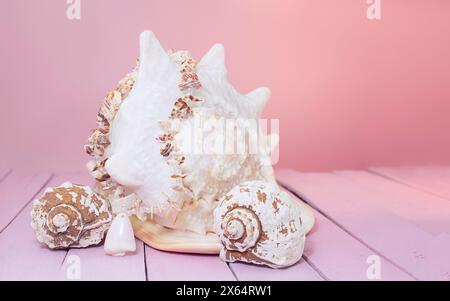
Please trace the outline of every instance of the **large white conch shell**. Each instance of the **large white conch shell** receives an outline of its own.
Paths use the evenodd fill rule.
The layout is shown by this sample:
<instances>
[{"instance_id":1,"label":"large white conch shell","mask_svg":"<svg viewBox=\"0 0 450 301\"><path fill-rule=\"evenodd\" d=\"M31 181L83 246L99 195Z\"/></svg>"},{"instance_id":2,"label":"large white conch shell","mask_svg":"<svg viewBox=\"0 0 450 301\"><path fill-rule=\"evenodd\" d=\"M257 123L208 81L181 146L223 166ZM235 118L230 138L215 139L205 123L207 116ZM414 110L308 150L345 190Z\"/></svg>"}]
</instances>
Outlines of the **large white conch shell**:
<instances>
[{"instance_id":1,"label":"large white conch shell","mask_svg":"<svg viewBox=\"0 0 450 301\"><path fill-rule=\"evenodd\" d=\"M290 196L275 184L261 181L251 181L239 185L234 188L222 198L214 213L215 230L224 245L220 253L221 259L229 262L240 261L278 268L289 266L300 260L303 252L305 240L305 229L302 223L300 206L292 200Z\"/></svg>"},{"instance_id":2,"label":"large white conch shell","mask_svg":"<svg viewBox=\"0 0 450 301\"><path fill-rule=\"evenodd\" d=\"M238 93L227 80L223 45L215 44L197 64L186 51L165 52L152 32L146 31L140 35L140 56L138 67L120 81L116 89L107 95L97 117L97 126L86 144L86 151L95 158L87 166L97 181L96 190L110 200L135 198L133 211L142 219L173 229L192 231L204 236L213 231L213 213L218 199L236 185L248 180L262 180L268 182L275 182L270 159L271 152L278 142L277 134L267 135L258 127L258 142L261 147L256 154L244 147L242 152L224 153L214 147L200 153L196 151L197 141L193 136L193 132L216 147L224 138L221 132L210 126L209 120L258 120L265 104L271 95L268 88L259 88L246 95ZM236 132L246 132L246 123L234 123ZM215 246L210 252L216 252Z\"/></svg>"}]
</instances>

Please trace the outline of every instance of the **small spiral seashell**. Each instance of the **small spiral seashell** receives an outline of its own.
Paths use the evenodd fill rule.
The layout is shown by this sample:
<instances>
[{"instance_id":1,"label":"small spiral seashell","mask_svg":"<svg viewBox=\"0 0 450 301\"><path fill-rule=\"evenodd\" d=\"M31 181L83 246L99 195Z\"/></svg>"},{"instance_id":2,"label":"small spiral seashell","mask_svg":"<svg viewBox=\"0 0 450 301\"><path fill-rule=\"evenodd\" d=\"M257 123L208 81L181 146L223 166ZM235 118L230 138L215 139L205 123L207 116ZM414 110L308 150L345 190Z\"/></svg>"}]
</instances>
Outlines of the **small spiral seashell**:
<instances>
[{"instance_id":1,"label":"small spiral seashell","mask_svg":"<svg viewBox=\"0 0 450 301\"><path fill-rule=\"evenodd\" d=\"M259 239L261 234L261 227L258 218L252 210L242 207L238 207L231 210L227 213L225 215L222 222L223 228L223 241L227 249L242 252L246 251L246 250L255 246Z\"/></svg>"},{"instance_id":2,"label":"small spiral seashell","mask_svg":"<svg viewBox=\"0 0 450 301\"><path fill-rule=\"evenodd\" d=\"M91 188L86 186L75 185L67 182L57 187L51 188L47 188L41 198L35 201L31 214L32 218L32 226L34 229L38 240L48 245L49 248L58 249L72 247L85 247L91 245L100 243L112 219L109 203L93 192Z\"/></svg>"},{"instance_id":3,"label":"small spiral seashell","mask_svg":"<svg viewBox=\"0 0 450 301\"><path fill-rule=\"evenodd\" d=\"M279 188L276 184L260 181L249 181L234 187L231 191L221 198L220 202L214 213L214 228L223 245L220 255L223 260L229 262L240 261L262 265L266 265L275 268L285 267L296 263L302 256L304 245L305 235L300 216L300 206L292 200L290 196Z\"/></svg>"},{"instance_id":4,"label":"small spiral seashell","mask_svg":"<svg viewBox=\"0 0 450 301\"><path fill-rule=\"evenodd\" d=\"M80 212L74 206L66 204L63 204L52 207L48 213L46 225L49 231L57 235L63 233L64 241L67 241L67 246L71 245L78 240L83 229L84 224L83 219ZM63 239L59 240L63 241Z\"/></svg>"}]
</instances>

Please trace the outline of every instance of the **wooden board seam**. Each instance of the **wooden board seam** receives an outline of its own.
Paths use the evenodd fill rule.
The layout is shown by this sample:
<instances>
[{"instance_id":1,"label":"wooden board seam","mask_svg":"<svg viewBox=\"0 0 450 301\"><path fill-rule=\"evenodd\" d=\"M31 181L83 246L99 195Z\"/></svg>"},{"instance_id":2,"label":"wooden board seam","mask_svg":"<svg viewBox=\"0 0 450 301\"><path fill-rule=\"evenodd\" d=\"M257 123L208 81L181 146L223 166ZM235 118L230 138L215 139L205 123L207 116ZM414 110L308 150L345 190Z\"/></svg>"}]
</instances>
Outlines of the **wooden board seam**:
<instances>
[{"instance_id":1,"label":"wooden board seam","mask_svg":"<svg viewBox=\"0 0 450 301\"><path fill-rule=\"evenodd\" d=\"M234 277L236 281L240 281L236 273L229 262L226 262L226 264L228 267L230 271Z\"/></svg>"},{"instance_id":2,"label":"wooden board seam","mask_svg":"<svg viewBox=\"0 0 450 301\"><path fill-rule=\"evenodd\" d=\"M403 185L416 190L430 194L436 197L438 197L442 199L448 200L449 199L445 197L432 191L422 187L415 185L410 184L406 182L395 177L390 176L377 171L377 170L372 169L372 167L371 167L366 171L372 174L399 184Z\"/></svg>"},{"instance_id":3,"label":"wooden board seam","mask_svg":"<svg viewBox=\"0 0 450 301\"><path fill-rule=\"evenodd\" d=\"M144 262L143 261L144 266L145 276L145 281L149 281L148 271L147 262L147 256L146 251L145 244L142 240L141 243L143 244L142 248L143 246L143 254L144 254L143 258Z\"/></svg>"},{"instance_id":4,"label":"wooden board seam","mask_svg":"<svg viewBox=\"0 0 450 301\"><path fill-rule=\"evenodd\" d=\"M416 280L420 280L417 277L395 262L390 259L374 248L366 243L353 233L347 229L330 216L324 212L319 208L310 202L307 197L298 192L294 191L290 186L286 184L282 184L283 187L291 192L295 195L313 208L334 224L343 231L356 240L364 246L369 249L382 258L406 274ZM310 266L314 269L313 265ZM319 273L321 271L315 271ZM318 274L321 275L323 274Z\"/></svg>"},{"instance_id":5,"label":"wooden board seam","mask_svg":"<svg viewBox=\"0 0 450 301\"><path fill-rule=\"evenodd\" d=\"M330 281L330 279L323 273L320 270L315 264L310 261L307 255L303 255L302 257L311 267L313 269L317 272L319 276L323 278L326 281Z\"/></svg>"},{"instance_id":6,"label":"wooden board seam","mask_svg":"<svg viewBox=\"0 0 450 301\"><path fill-rule=\"evenodd\" d=\"M65 254L60 264L59 270L61 270L63 267L69 253L70 248L69 250L68 248L66 251L65 249Z\"/></svg>"},{"instance_id":7,"label":"wooden board seam","mask_svg":"<svg viewBox=\"0 0 450 301\"><path fill-rule=\"evenodd\" d=\"M8 169L8 170L0 179L0 183L1 183L12 173L12 169Z\"/></svg>"},{"instance_id":8,"label":"wooden board seam","mask_svg":"<svg viewBox=\"0 0 450 301\"><path fill-rule=\"evenodd\" d=\"M53 177L53 175L55 174L51 173L47 180L42 184L39 188L32 196L24 205L5 226L3 229L0 229L0 234L2 234L13 222L23 211L37 196L42 190L43 189L46 187Z\"/></svg>"}]
</instances>

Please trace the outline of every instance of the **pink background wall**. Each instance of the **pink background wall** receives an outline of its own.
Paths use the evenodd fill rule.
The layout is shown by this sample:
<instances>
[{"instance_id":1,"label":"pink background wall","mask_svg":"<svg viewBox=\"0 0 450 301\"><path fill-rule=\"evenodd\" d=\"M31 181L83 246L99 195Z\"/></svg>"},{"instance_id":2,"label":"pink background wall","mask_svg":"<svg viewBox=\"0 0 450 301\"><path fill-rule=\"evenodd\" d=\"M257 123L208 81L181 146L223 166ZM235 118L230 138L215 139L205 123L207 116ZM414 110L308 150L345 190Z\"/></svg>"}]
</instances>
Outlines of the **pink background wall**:
<instances>
[{"instance_id":1,"label":"pink background wall","mask_svg":"<svg viewBox=\"0 0 450 301\"><path fill-rule=\"evenodd\" d=\"M366 0L313 0L307 1L291 0L171 1L167 0L145 1L82 0L81 21L69 21L66 17L66 0L27 1L3 1L0 10L1 45L0 52L1 79L0 100L0 165L62 170L82 169L86 160L82 147L94 123L96 112L102 98L133 65L138 52L138 33L145 29L153 30L166 48L189 49L197 59L216 41L225 44L230 79L240 91L248 91L260 85L272 87L272 98L263 116L281 119L280 167L291 167L304 170L325 170L343 168L359 168L371 165L450 163L450 1L440 0L382 0L382 20L370 22L366 17Z\"/></svg>"}]
</instances>

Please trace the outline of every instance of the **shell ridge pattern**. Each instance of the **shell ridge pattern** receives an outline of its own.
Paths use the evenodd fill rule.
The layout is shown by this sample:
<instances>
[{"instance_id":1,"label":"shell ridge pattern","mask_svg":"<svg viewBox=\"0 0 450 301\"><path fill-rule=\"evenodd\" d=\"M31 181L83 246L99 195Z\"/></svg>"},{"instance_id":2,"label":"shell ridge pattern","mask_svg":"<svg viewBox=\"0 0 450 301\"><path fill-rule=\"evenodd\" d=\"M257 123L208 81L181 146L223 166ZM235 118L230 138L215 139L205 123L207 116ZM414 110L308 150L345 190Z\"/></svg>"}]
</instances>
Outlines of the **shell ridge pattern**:
<instances>
[{"instance_id":1,"label":"shell ridge pattern","mask_svg":"<svg viewBox=\"0 0 450 301\"><path fill-rule=\"evenodd\" d=\"M259 181L249 181L234 188L223 197L214 212L215 218L214 227L222 242L221 258L228 262L241 261L265 265L276 268L285 267L296 263L301 257L303 251L305 238L300 220L300 208L294 201L275 184Z\"/></svg>"}]
</instances>

